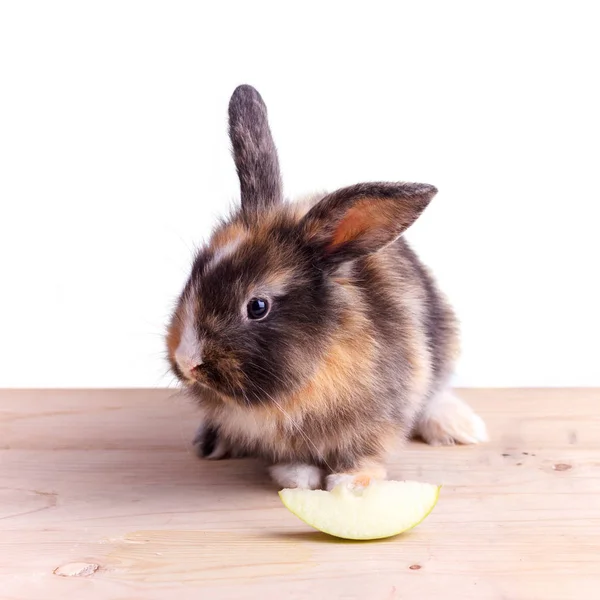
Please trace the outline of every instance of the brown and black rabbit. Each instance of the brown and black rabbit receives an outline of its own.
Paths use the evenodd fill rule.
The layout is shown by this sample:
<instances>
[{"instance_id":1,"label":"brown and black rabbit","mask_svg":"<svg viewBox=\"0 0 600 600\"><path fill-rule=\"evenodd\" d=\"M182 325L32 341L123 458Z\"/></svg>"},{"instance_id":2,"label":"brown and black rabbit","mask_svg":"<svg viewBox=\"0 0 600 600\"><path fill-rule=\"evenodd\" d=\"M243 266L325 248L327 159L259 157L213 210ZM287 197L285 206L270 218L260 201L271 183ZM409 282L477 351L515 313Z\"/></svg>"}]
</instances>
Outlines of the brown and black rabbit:
<instances>
[{"instance_id":1,"label":"brown and black rabbit","mask_svg":"<svg viewBox=\"0 0 600 600\"><path fill-rule=\"evenodd\" d=\"M218 226L209 242L195 257L191 274L178 301L166 338L171 367L201 408L203 420L196 441L200 455L212 459L246 455L264 458L270 466L271 475L281 487L330 488L342 481L361 485L373 478L385 478L385 459L397 443L414 434L431 444L476 443L487 439L484 421L449 390L449 380L459 351L456 318L425 268L401 236L427 206L437 191L432 185L409 183L362 183L296 204L284 200L277 153L268 124L266 107L256 89L243 84L234 91L229 107L230 138L241 187L241 208Z\"/></svg>"}]
</instances>

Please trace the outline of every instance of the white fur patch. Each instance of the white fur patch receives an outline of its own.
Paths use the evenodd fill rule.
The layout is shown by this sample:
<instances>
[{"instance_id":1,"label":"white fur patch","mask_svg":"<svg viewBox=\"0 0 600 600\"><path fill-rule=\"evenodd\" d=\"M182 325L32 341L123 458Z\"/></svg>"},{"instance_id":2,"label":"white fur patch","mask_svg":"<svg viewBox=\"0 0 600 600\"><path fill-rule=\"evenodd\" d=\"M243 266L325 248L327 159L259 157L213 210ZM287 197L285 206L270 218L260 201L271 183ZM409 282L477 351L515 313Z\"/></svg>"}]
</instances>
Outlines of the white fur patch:
<instances>
[{"instance_id":1,"label":"white fur patch","mask_svg":"<svg viewBox=\"0 0 600 600\"><path fill-rule=\"evenodd\" d=\"M432 398L419 420L416 431L429 445L475 444L488 441L488 433L484 422L466 403L449 391L445 391Z\"/></svg>"},{"instance_id":2,"label":"white fur patch","mask_svg":"<svg viewBox=\"0 0 600 600\"><path fill-rule=\"evenodd\" d=\"M354 480L355 476L351 474L331 474L326 477L326 490L330 491L336 486L341 484L345 485L350 488L356 487Z\"/></svg>"},{"instance_id":3,"label":"white fur patch","mask_svg":"<svg viewBox=\"0 0 600 600\"><path fill-rule=\"evenodd\" d=\"M187 379L192 379L191 373L194 368L202 363L202 344L198 337L196 330L192 303L191 300L186 300L182 313L183 319L180 342L174 353L175 360L179 368Z\"/></svg>"},{"instance_id":4,"label":"white fur patch","mask_svg":"<svg viewBox=\"0 0 600 600\"><path fill-rule=\"evenodd\" d=\"M276 483L283 488L318 489L322 483L322 471L318 467L311 465L299 463L293 464L277 464L270 467L269 470L271 476Z\"/></svg>"},{"instance_id":5,"label":"white fur patch","mask_svg":"<svg viewBox=\"0 0 600 600\"><path fill-rule=\"evenodd\" d=\"M232 255L238 248L241 244L244 238L242 237L238 237L219 247L215 251L211 259L207 264L205 268L205 273L215 268L221 261L227 257Z\"/></svg>"}]
</instances>

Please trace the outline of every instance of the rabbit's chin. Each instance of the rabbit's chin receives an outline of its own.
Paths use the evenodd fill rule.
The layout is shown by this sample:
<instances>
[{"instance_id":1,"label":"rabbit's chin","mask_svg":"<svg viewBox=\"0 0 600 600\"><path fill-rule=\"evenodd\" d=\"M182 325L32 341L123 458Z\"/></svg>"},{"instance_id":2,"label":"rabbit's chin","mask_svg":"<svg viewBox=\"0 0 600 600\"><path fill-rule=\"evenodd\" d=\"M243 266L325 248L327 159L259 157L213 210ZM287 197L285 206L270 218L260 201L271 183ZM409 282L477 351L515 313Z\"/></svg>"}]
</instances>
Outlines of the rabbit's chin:
<instances>
[{"instance_id":1,"label":"rabbit's chin","mask_svg":"<svg viewBox=\"0 0 600 600\"><path fill-rule=\"evenodd\" d=\"M233 391L229 389L222 388L216 384L197 381L183 381L184 387L188 389L191 394L199 399L209 401L213 404L231 404L233 403L248 407L257 403L252 402L244 390Z\"/></svg>"}]
</instances>

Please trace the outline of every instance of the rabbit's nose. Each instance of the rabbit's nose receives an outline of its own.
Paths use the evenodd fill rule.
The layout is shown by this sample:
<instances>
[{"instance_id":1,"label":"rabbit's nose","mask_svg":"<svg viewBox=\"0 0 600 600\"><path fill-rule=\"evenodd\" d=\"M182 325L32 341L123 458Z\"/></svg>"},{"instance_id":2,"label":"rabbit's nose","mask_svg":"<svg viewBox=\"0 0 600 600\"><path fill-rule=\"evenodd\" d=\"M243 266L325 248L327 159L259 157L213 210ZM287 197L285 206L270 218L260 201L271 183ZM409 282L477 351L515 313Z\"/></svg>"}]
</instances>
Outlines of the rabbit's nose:
<instances>
[{"instance_id":1,"label":"rabbit's nose","mask_svg":"<svg viewBox=\"0 0 600 600\"><path fill-rule=\"evenodd\" d=\"M203 364L202 360L197 357L179 356L176 353L175 359L179 368L187 379L194 379L197 372Z\"/></svg>"},{"instance_id":2,"label":"rabbit's nose","mask_svg":"<svg viewBox=\"0 0 600 600\"><path fill-rule=\"evenodd\" d=\"M194 380L197 373L197 369L203 364L203 350L204 342L198 336L193 323L187 322L184 326L179 344L175 351L174 356L175 361L183 374L187 379Z\"/></svg>"}]
</instances>

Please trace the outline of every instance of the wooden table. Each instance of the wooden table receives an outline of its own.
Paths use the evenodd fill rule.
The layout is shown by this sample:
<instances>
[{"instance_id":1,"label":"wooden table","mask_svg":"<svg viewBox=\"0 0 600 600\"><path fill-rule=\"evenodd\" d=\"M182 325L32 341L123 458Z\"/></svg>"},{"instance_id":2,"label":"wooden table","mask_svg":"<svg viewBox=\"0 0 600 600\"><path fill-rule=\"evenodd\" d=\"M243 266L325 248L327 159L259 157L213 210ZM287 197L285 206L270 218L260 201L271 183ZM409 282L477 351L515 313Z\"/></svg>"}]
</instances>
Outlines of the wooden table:
<instances>
[{"instance_id":1,"label":"wooden table","mask_svg":"<svg viewBox=\"0 0 600 600\"><path fill-rule=\"evenodd\" d=\"M183 397L166 390L96 391L0 391L0 599L137 599L352 598L388 600L406 598L524 598L539 600L600 597L600 390L482 390L461 392L487 421L493 441L482 447L433 448L414 443L397 455L391 466L390 476L444 483L441 499L431 516L412 532L391 540L366 543L341 542L311 530L285 509L259 463L246 460L202 462L192 454L190 442L197 420L194 409Z\"/></svg>"}]
</instances>

